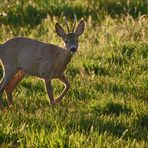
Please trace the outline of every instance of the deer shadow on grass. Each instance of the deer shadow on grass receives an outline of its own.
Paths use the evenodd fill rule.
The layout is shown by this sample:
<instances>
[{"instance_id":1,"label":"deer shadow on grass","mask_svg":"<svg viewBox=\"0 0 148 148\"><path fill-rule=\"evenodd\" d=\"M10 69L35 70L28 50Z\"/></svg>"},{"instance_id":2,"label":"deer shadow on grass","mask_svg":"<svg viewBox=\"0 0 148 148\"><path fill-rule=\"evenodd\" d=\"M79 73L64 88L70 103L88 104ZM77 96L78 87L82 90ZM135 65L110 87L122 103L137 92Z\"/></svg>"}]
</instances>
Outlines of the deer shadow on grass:
<instances>
[{"instance_id":1,"label":"deer shadow on grass","mask_svg":"<svg viewBox=\"0 0 148 148\"><path fill-rule=\"evenodd\" d=\"M84 133L85 134L90 134L91 132L98 132L99 134L108 133L119 138L121 138L121 137L126 140L130 137L130 138L138 140L143 139L145 140L147 138L146 134L146 130L143 130L142 126L140 127L138 127L139 122L140 122L146 129L146 125L147 117L144 117L138 122L136 124L137 128L139 128L140 129L135 131L135 127L131 128L127 125L121 121L120 121L117 119L120 114L124 114L128 116L132 113L132 110L125 106L121 105L117 103L107 103L107 105L102 108L97 107L99 106L94 106L90 112L89 111L89 116L84 112L85 113L81 113L81 117L77 118L77 120L72 121L68 124L66 128L69 130L72 128L76 129L75 128L80 132ZM112 116L116 117L113 119L110 117ZM102 115L106 117L107 118L102 118ZM93 131L92 130L93 128Z\"/></svg>"},{"instance_id":2,"label":"deer shadow on grass","mask_svg":"<svg viewBox=\"0 0 148 148\"><path fill-rule=\"evenodd\" d=\"M83 133L87 135L88 134L90 134L90 132L95 132L99 133L99 134L103 133L102 134L106 132L118 137L121 137L122 133L128 128L122 123L119 123L113 120L106 120L106 121L99 118L99 116L93 115L95 116L87 117L81 117L81 118L74 121L67 125L67 130L76 129L81 133ZM93 127L93 131L92 131L92 127Z\"/></svg>"}]
</instances>

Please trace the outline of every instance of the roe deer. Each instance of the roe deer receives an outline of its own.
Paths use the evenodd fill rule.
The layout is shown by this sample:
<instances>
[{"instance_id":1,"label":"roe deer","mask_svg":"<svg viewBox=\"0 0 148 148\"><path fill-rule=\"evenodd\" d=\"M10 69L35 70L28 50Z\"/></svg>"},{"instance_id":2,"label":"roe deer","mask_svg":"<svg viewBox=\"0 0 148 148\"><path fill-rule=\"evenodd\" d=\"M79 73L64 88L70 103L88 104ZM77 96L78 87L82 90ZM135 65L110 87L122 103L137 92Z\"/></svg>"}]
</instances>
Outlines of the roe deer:
<instances>
[{"instance_id":1,"label":"roe deer","mask_svg":"<svg viewBox=\"0 0 148 148\"><path fill-rule=\"evenodd\" d=\"M52 44L46 43L41 42L30 38L23 37L19 37L13 38L5 42L4 44L0 45L0 57L3 69L3 77L0 84L0 108L2 108L2 95L4 91L6 92L8 104L11 105L13 104L12 97L12 91L23 78L25 74L35 76L37 76L41 78L45 81L46 88L49 98L51 105L52 106L62 101L63 96L65 95L68 90L70 86L69 82L65 76L64 73L64 69L65 71L67 65L70 61L74 53L77 51L78 47L78 39L80 35L84 32L84 20L81 20L76 29L75 31L75 29L76 19L73 26L72 32L70 32L68 25L66 20L66 25L68 32L69 33L65 33L64 29L57 23L56 22L55 28L57 35L61 37L65 43L63 48ZM53 93L51 82L52 79L58 79L64 83L65 87L61 94L57 99L54 98Z\"/></svg>"}]
</instances>

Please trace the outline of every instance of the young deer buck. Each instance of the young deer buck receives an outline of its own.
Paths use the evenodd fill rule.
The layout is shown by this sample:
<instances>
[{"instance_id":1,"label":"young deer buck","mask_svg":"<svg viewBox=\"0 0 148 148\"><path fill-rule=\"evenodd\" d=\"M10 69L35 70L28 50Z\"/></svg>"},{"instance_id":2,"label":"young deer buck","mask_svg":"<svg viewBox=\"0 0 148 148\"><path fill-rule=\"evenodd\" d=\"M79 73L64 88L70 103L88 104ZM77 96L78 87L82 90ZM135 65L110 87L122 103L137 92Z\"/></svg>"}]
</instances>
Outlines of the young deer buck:
<instances>
[{"instance_id":1,"label":"young deer buck","mask_svg":"<svg viewBox=\"0 0 148 148\"><path fill-rule=\"evenodd\" d=\"M64 29L57 23L56 22L55 28L57 35L61 37L66 45L63 48L52 44L45 43L29 38L23 37L19 37L13 38L4 43L5 44L0 45L0 57L3 68L3 77L0 84L0 108L2 108L2 95L4 91L6 92L8 104L11 105L13 104L12 99L12 92L17 85L23 78L25 74L35 76L37 76L41 78L45 81L46 88L49 98L51 105L52 106L62 101L63 96L65 95L68 90L70 86L69 82L65 76L64 73L64 69L65 71L67 65L70 61L74 53L77 51L78 47L78 39L80 35L84 32L84 22L82 19L75 30L76 20L75 20L72 31L71 33L66 20L66 24L68 32L69 33L65 33ZM52 79L58 79L64 83L65 87L61 94L57 99L54 98L53 93L51 82Z\"/></svg>"}]
</instances>

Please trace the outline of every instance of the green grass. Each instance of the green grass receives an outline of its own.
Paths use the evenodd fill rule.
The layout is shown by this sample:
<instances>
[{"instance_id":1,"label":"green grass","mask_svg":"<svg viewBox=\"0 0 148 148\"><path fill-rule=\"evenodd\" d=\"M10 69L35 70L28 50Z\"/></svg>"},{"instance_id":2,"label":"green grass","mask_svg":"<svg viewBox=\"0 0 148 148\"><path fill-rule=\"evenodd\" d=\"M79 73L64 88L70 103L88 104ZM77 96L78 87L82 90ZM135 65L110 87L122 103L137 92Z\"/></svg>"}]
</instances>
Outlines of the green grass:
<instances>
[{"instance_id":1,"label":"green grass","mask_svg":"<svg viewBox=\"0 0 148 148\"><path fill-rule=\"evenodd\" d=\"M67 16L71 26L73 22L73 12L77 13L78 19L84 17L86 24L85 32L80 39L80 47L77 54L73 58L66 71L66 75L71 83L71 87L64 99L62 103L52 108L50 107L47 94L44 87L42 80L32 77L26 76L18 86L13 93L14 99L14 107L8 109L4 94L3 99L5 107L5 112L0 111L0 147L92 147L148 147L148 68L148 22L146 1L135 0L128 3L124 0L117 3L117 0L110 0L108 3L101 0L97 1L71 1L56 0L41 2L39 0L27 2L23 1L18 1L0 4L0 44L15 36L26 36L34 38L41 41L57 44L62 46L62 40L57 37L54 30L55 23L58 22L65 26L63 15ZM54 92L56 96L62 91L63 87L59 81L53 81ZM0 70L0 74L2 77L2 70Z\"/></svg>"}]
</instances>

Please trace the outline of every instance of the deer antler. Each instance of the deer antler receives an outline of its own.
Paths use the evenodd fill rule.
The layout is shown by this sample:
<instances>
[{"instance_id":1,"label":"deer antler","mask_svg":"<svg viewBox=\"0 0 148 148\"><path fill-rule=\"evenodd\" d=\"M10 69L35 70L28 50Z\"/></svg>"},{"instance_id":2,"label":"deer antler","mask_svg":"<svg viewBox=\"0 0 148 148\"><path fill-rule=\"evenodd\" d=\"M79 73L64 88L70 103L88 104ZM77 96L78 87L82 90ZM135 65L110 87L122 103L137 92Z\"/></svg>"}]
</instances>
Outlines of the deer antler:
<instances>
[{"instance_id":1,"label":"deer antler","mask_svg":"<svg viewBox=\"0 0 148 148\"><path fill-rule=\"evenodd\" d=\"M74 24L72 30L72 32L74 32L76 24L76 20L77 20L75 13L74 16Z\"/></svg>"},{"instance_id":2,"label":"deer antler","mask_svg":"<svg viewBox=\"0 0 148 148\"><path fill-rule=\"evenodd\" d=\"M68 33L70 33L70 28L69 30L68 23L66 18L65 16L65 20Z\"/></svg>"}]
</instances>

